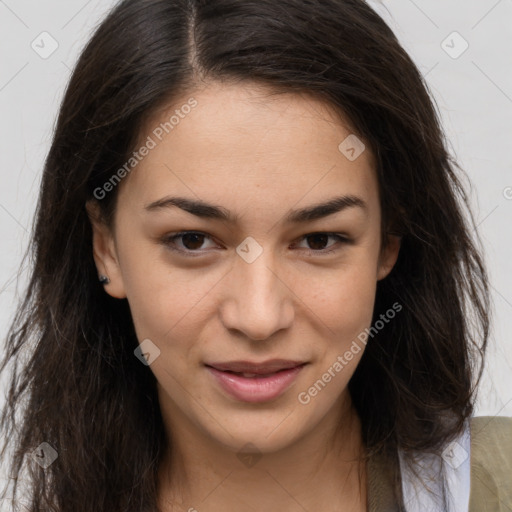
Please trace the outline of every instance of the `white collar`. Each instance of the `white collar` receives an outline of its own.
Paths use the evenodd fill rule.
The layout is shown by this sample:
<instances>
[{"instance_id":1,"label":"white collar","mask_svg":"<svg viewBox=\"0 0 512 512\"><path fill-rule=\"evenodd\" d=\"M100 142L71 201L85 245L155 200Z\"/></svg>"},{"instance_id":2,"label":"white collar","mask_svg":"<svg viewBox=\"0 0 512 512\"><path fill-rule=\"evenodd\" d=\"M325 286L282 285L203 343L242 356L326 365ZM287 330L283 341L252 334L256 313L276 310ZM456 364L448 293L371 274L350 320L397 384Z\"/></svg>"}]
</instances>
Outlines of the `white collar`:
<instances>
[{"instance_id":1,"label":"white collar","mask_svg":"<svg viewBox=\"0 0 512 512\"><path fill-rule=\"evenodd\" d=\"M429 454L422 454L416 457L417 463L414 467L418 473L419 479L405 463L403 453L399 449L399 456L403 496L406 512L468 512L470 491L470 424L467 420L463 433L455 440L447 445L440 456ZM443 502L443 493L446 497L446 507ZM428 491L425 486L433 492ZM445 476L443 480L443 471Z\"/></svg>"}]
</instances>

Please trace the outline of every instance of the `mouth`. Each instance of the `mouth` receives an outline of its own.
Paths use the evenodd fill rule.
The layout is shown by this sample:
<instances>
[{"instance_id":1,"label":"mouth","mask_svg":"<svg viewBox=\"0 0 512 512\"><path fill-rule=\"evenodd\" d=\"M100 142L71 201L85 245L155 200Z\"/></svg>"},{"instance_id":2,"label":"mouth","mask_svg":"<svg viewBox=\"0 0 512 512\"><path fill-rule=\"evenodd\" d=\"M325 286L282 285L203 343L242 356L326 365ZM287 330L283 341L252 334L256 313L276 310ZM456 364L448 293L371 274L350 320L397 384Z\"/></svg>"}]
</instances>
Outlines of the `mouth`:
<instances>
[{"instance_id":1,"label":"mouth","mask_svg":"<svg viewBox=\"0 0 512 512\"><path fill-rule=\"evenodd\" d=\"M306 364L306 363L302 361L278 359L269 360L260 362L242 361L220 362L207 363L206 366L222 371L241 374L268 375L284 370L291 369Z\"/></svg>"},{"instance_id":2,"label":"mouth","mask_svg":"<svg viewBox=\"0 0 512 512\"><path fill-rule=\"evenodd\" d=\"M244 402L266 402L278 398L291 386L304 366L309 363L297 361L273 360L260 363L255 363L244 361L225 363L214 363L205 365L217 385L231 397Z\"/></svg>"}]
</instances>

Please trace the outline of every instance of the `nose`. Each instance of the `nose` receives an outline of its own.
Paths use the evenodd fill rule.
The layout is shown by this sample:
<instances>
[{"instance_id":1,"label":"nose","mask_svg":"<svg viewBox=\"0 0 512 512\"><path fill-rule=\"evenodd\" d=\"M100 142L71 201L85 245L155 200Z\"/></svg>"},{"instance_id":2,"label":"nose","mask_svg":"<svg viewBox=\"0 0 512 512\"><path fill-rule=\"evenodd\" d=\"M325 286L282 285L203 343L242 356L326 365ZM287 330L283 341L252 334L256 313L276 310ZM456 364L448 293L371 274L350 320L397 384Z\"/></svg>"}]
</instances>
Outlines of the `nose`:
<instances>
[{"instance_id":1,"label":"nose","mask_svg":"<svg viewBox=\"0 0 512 512\"><path fill-rule=\"evenodd\" d=\"M221 318L224 325L227 329L239 331L252 340L262 341L271 337L274 333L291 326L294 318L293 293L282 270L277 268L270 250L265 249L255 261L249 263L242 258L237 258L225 284L227 292L221 308Z\"/></svg>"}]
</instances>

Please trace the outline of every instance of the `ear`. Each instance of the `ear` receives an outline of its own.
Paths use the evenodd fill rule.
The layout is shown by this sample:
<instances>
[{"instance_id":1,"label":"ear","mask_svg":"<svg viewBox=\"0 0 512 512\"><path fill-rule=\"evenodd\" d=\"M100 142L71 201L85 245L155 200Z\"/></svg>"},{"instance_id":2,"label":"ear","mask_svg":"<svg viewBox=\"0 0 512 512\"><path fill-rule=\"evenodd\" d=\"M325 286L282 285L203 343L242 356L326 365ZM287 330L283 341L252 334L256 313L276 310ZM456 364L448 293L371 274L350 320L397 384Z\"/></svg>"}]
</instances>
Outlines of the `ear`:
<instances>
[{"instance_id":1,"label":"ear","mask_svg":"<svg viewBox=\"0 0 512 512\"><path fill-rule=\"evenodd\" d=\"M384 244L381 250L377 272L377 280L381 280L388 276L395 264L397 260L401 244L401 236L393 235L388 233Z\"/></svg>"},{"instance_id":2,"label":"ear","mask_svg":"<svg viewBox=\"0 0 512 512\"><path fill-rule=\"evenodd\" d=\"M88 216L92 226L93 238L92 236L93 250L93 257L99 274L103 274L109 278L109 283L104 285L106 292L113 297L118 298L126 298L126 295L113 234L111 230L105 223L100 214L99 206L96 201L92 200L86 203L86 208Z\"/></svg>"}]
</instances>

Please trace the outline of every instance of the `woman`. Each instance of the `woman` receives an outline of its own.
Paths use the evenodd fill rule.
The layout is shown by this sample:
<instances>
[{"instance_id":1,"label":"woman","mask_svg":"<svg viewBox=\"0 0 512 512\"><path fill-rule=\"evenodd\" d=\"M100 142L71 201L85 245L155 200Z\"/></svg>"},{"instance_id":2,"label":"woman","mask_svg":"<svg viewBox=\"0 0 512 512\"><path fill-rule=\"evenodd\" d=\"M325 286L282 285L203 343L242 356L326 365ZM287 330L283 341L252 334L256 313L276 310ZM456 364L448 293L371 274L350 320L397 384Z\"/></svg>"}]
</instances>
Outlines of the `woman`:
<instances>
[{"instance_id":1,"label":"woman","mask_svg":"<svg viewBox=\"0 0 512 512\"><path fill-rule=\"evenodd\" d=\"M481 257L471 237L473 226L465 220L465 197L421 75L384 22L362 0L257 0L124 0L104 20L81 55L66 92L45 167L33 241L34 265L28 292L12 328L2 369L19 360L25 343L34 343L29 361L14 373L1 425L15 447L11 471L13 479L28 471L29 510L87 511L352 510L482 510L510 506L511 422L508 418L473 418L475 394L488 336L488 281ZM25 396L29 399L19 424L12 416Z\"/></svg>"}]
</instances>

